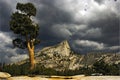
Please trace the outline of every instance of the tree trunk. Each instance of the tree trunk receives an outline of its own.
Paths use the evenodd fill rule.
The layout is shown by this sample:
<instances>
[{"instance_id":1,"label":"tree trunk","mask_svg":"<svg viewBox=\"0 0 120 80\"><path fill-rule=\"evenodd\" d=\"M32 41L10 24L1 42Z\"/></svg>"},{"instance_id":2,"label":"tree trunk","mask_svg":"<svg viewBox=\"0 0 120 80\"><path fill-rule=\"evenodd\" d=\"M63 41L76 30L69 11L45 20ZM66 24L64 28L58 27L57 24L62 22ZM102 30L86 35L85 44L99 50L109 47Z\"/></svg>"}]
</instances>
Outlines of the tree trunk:
<instances>
[{"instance_id":1,"label":"tree trunk","mask_svg":"<svg viewBox=\"0 0 120 80\"><path fill-rule=\"evenodd\" d=\"M30 42L28 42L27 46L29 53L30 66L30 70L33 70L35 66L35 65L34 52L34 45L30 45Z\"/></svg>"}]
</instances>

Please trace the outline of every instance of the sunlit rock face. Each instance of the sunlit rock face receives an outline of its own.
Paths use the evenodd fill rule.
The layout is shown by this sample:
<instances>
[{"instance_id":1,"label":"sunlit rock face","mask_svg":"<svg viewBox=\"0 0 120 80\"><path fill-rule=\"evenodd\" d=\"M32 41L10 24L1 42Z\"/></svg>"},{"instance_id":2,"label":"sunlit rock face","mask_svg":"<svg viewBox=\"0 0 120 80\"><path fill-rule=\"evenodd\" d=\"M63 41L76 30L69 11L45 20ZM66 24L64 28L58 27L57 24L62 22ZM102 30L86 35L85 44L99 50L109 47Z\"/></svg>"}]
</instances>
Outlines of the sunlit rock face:
<instances>
[{"instance_id":1,"label":"sunlit rock face","mask_svg":"<svg viewBox=\"0 0 120 80\"><path fill-rule=\"evenodd\" d=\"M0 72L0 78L6 78L10 77L12 76L8 73L4 72ZM1 80L2 79L0 79L0 80Z\"/></svg>"},{"instance_id":2,"label":"sunlit rock face","mask_svg":"<svg viewBox=\"0 0 120 80\"><path fill-rule=\"evenodd\" d=\"M66 69L72 69L70 70L74 69L73 70L77 68L78 67L80 66L77 64L78 65L74 64L78 61L78 57L76 55L70 54L72 53L71 49L67 40L64 41L56 45L44 48L40 51L38 52L38 56L36 56L36 63L38 63L42 64L47 68L52 68L58 71L64 71Z\"/></svg>"},{"instance_id":3,"label":"sunlit rock face","mask_svg":"<svg viewBox=\"0 0 120 80\"><path fill-rule=\"evenodd\" d=\"M44 48L41 50L41 53L52 55L57 54L64 56L69 56L71 51L70 48L69 44L67 40L64 41L57 45Z\"/></svg>"},{"instance_id":4,"label":"sunlit rock face","mask_svg":"<svg viewBox=\"0 0 120 80\"><path fill-rule=\"evenodd\" d=\"M69 45L68 41L64 40L66 41L63 41L60 43L52 46L46 47L41 50L37 52L36 53L35 58L36 62L36 66L44 66L46 68L51 68L57 71L73 70L76 70L87 65L89 67L91 67L95 62L100 60L103 59L106 63L110 64L114 63L116 64L120 63L120 54L110 53L104 53L100 52L102 53L98 52L100 53L97 52L85 54L77 54L71 50L70 46ZM29 59L26 59L17 63L15 64L21 65L19 64L23 64L30 61L29 60Z\"/></svg>"},{"instance_id":5,"label":"sunlit rock face","mask_svg":"<svg viewBox=\"0 0 120 80\"><path fill-rule=\"evenodd\" d=\"M71 49L69 44L67 40L63 41L60 43L56 45L51 46L43 48L42 50L38 52L36 58L35 56L36 60L36 63L39 64L40 64L47 68L51 68L57 71L72 70L78 69L84 65L82 63L81 65L83 58L84 60L84 55L79 55L74 53Z\"/></svg>"}]
</instances>

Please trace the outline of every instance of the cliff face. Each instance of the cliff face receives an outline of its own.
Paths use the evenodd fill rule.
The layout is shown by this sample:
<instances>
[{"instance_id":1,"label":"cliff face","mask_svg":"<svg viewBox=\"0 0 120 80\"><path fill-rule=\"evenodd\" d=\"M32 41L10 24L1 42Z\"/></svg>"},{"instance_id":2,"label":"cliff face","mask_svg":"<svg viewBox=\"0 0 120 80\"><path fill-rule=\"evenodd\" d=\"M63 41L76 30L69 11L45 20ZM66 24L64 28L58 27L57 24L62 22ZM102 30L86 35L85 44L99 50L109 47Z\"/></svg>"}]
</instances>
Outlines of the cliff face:
<instances>
[{"instance_id":1,"label":"cliff face","mask_svg":"<svg viewBox=\"0 0 120 80\"><path fill-rule=\"evenodd\" d=\"M86 66L84 65L92 66L93 63L101 59L103 59L105 62L110 64L115 63L117 64L120 63L120 54L110 53L89 53L85 55L75 54L73 51L72 52L70 47L68 41L64 41L56 45L44 48L42 50L38 51L36 57L35 56L36 60L36 64L42 65L43 66L47 68L52 68L58 71L71 70L79 69L81 67ZM28 60L24 60L19 63L20 64L24 64L22 63L28 62Z\"/></svg>"},{"instance_id":2,"label":"cliff face","mask_svg":"<svg viewBox=\"0 0 120 80\"><path fill-rule=\"evenodd\" d=\"M52 55L56 54L64 56L69 56L71 51L70 48L69 44L67 40L64 41L57 45L49 47L43 48L40 53L42 53Z\"/></svg>"},{"instance_id":3,"label":"cliff face","mask_svg":"<svg viewBox=\"0 0 120 80\"><path fill-rule=\"evenodd\" d=\"M46 67L47 68L52 68L56 70L60 71L64 70L63 71L67 69L72 69L73 70L79 67L79 61L80 59L78 58L81 58L76 55L71 54L72 52L69 45L68 41L64 41L54 46L47 47L38 52L38 55L36 57L36 63L40 64Z\"/></svg>"},{"instance_id":4,"label":"cliff face","mask_svg":"<svg viewBox=\"0 0 120 80\"><path fill-rule=\"evenodd\" d=\"M47 47L43 49L37 53L38 55L36 57L36 63L40 64L46 67L47 68L52 68L59 71L66 70L66 69L71 70L79 69L81 67L86 66L84 65L92 66L92 64L101 59L102 59L107 63L111 64L114 63L118 64L120 61L120 54L110 53L112 54L108 53L89 53L85 55L76 54L72 51L71 51L68 41L64 41L58 44L53 46Z\"/></svg>"}]
</instances>

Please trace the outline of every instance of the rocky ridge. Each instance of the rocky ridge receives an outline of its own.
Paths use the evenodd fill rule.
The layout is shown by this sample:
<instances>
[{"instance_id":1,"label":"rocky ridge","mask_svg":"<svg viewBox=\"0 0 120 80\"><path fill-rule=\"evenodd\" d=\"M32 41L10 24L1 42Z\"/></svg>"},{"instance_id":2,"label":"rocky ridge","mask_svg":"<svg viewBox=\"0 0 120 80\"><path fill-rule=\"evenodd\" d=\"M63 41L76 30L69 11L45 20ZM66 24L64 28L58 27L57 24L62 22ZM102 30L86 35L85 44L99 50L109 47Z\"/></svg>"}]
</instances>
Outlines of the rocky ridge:
<instances>
[{"instance_id":1,"label":"rocky ridge","mask_svg":"<svg viewBox=\"0 0 120 80\"><path fill-rule=\"evenodd\" d=\"M57 71L72 70L79 69L81 67L86 66L90 66L88 67L92 66L92 64L101 59L102 59L106 62L110 64L115 63L117 64L120 63L120 54L110 53L89 53L85 55L79 54L75 54L71 49L69 45L69 42L65 40L65 41L62 42L56 45L48 47L43 48L42 50L38 51L36 57L35 56L36 61L36 65L37 64L41 65L47 68L51 68L57 70ZM30 60L24 60L19 63L20 64L22 64L29 61Z\"/></svg>"}]
</instances>

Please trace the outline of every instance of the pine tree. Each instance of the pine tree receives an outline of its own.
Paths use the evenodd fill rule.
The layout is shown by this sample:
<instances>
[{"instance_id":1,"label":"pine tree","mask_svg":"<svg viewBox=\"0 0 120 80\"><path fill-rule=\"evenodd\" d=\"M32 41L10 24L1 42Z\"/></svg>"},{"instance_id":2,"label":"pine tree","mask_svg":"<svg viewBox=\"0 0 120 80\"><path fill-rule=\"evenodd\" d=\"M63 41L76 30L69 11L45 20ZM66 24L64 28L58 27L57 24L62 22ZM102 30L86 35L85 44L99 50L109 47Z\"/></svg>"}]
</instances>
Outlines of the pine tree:
<instances>
[{"instance_id":1,"label":"pine tree","mask_svg":"<svg viewBox=\"0 0 120 80\"><path fill-rule=\"evenodd\" d=\"M39 28L38 24L34 22L32 18L36 15L36 10L35 6L31 3L27 3L23 4L21 3L17 3L16 10L17 8L16 12L13 13L11 17L10 24L10 30L11 30L16 34L22 37L22 38L17 37L17 38L13 40L13 45L16 47L24 49L27 48L29 53L30 64L31 66L30 68L31 70L34 69L35 65L34 54L34 49L35 45L39 43L41 41L37 39L37 37L39 33Z\"/></svg>"}]
</instances>

